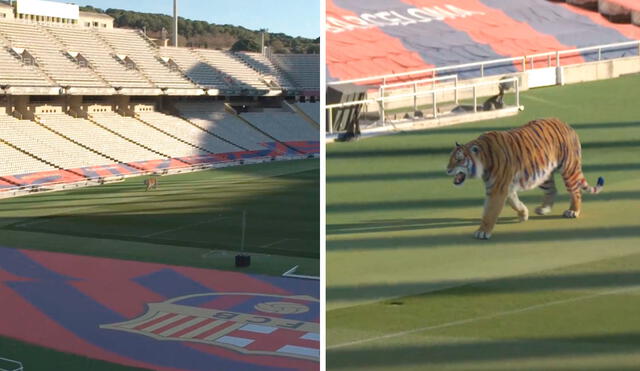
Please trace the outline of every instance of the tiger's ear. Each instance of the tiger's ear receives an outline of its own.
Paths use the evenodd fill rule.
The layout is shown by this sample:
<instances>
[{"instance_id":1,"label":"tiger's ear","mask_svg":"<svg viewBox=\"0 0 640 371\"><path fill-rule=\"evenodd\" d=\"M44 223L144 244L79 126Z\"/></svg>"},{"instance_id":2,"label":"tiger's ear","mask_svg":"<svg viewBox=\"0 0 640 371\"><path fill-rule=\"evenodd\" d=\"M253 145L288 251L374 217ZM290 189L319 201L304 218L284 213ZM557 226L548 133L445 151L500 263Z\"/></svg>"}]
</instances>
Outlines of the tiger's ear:
<instances>
[{"instance_id":1,"label":"tiger's ear","mask_svg":"<svg viewBox=\"0 0 640 371\"><path fill-rule=\"evenodd\" d=\"M480 150L479 146L475 145L474 144L471 148L471 151L475 154L479 153L480 151Z\"/></svg>"},{"instance_id":2,"label":"tiger's ear","mask_svg":"<svg viewBox=\"0 0 640 371\"><path fill-rule=\"evenodd\" d=\"M459 147L457 148L462 147L462 145L456 141L455 143L456 147Z\"/></svg>"}]
</instances>

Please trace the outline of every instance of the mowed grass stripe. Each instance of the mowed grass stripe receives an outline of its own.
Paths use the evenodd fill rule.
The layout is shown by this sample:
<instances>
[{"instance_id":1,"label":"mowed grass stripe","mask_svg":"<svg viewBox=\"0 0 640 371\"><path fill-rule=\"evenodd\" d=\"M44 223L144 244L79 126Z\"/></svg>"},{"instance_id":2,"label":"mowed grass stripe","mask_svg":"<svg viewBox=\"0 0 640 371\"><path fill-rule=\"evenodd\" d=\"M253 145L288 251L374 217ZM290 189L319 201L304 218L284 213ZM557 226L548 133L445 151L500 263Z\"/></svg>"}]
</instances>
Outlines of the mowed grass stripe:
<instances>
[{"instance_id":1,"label":"mowed grass stripe","mask_svg":"<svg viewBox=\"0 0 640 371\"><path fill-rule=\"evenodd\" d=\"M319 167L317 159L268 163L161 177L158 190L145 191L141 178L132 178L120 183L65 192L30 196L0 201L0 223L6 231L34 232L65 236L86 237L102 240L140 242L155 244L213 249L235 250L240 248L242 217L244 211L247 216L246 248L260 253L317 258L319 254ZM297 243L280 243L263 247L284 239L295 240Z\"/></svg>"},{"instance_id":2,"label":"mowed grass stripe","mask_svg":"<svg viewBox=\"0 0 640 371\"><path fill-rule=\"evenodd\" d=\"M390 339L433 330L437 330L457 326L462 326L480 321L497 319L501 317L509 316L545 308L552 306L575 303L605 296L624 294L640 291L640 286L635 287L618 289L599 292L582 296L554 301L542 303L518 309L500 312L478 317L465 319L451 322L416 328L400 332L392 333L370 338L367 338L339 344L328 346L327 349L335 349Z\"/></svg>"}]
</instances>

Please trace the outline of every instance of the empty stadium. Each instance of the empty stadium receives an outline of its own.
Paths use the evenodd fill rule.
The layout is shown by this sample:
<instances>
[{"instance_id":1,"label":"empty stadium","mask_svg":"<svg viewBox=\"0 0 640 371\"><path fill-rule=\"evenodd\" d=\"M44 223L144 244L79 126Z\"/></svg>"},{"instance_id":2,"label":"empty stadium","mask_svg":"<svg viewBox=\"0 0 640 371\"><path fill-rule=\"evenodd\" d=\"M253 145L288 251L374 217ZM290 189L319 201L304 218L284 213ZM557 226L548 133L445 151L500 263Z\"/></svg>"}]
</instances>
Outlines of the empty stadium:
<instances>
[{"instance_id":1,"label":"empty stadium","mask_svg":"<svg viewBox=\"0 0 640 371\"><path fill-rule=\"evenodd\" d=\"M319 115L319 55L260 53L169 46L150 38L141 30L117 28L107 14L80 11L77 5L46 1L22 0L0 3L0 181L0 299L5 317L0 321L0 370L130 370L292 369L311 370L319 368ZM238 254L251 257L250 267L238 268L234 260ZM156 180L158 186L147 188L142 181ZM129 321L141 321L135 325L117 325Z\"/></svg>"},{"instance_id":2,"label":"empty stadium","mask_svg":"<svg viewBox=\"0 0 640 371\"><path fill-rule=\"evenodd\" d=\"M431 1L412 0L380 1L331 0L327 2L327 217L327 369L350 370L629 370L638 368L638 284L640 228L637 155L640 135L640 112L636 103L640 94L640 27L631 23L635 1L495 1L491 0ZM570 199L563 187L559 187L559 199L551 214L520 223L512 208L503 208L494 234L488 242L473 238L482 218L485 189L482 180L456 187L444 171L456 142L467 143L485 132L508 130L542 117L558 117L573 126L582 141L583 170L589 182L603 175L608 184L600 195L584 195L584 215L572 221L561 216ZM519 195L532 213L543 193L532 189ZM507 91L505 81L514 83Z\"/></svg>"}]
</instances>

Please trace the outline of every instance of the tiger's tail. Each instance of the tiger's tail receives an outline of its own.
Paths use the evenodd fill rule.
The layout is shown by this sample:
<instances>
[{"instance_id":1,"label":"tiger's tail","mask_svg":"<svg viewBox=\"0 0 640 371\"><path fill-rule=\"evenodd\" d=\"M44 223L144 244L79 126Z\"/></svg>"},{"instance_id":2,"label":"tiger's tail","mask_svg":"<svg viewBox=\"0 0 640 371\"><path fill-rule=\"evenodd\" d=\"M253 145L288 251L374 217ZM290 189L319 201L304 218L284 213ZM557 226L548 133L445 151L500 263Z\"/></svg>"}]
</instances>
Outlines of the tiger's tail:
<instances>
[{"instance_id":1,"label":"tiger's tail","mask_svg":"<svg viewBox=\"0 0 640 371\"><path fill-rule=\"evenodd\" d=\"M593 194L597 194L601 192L604 186L604 178L600 176L597 180L596 186L589 186L586 180L587 179L583 179L581 190L585 192Z\"/></svg>"}]
</instances>

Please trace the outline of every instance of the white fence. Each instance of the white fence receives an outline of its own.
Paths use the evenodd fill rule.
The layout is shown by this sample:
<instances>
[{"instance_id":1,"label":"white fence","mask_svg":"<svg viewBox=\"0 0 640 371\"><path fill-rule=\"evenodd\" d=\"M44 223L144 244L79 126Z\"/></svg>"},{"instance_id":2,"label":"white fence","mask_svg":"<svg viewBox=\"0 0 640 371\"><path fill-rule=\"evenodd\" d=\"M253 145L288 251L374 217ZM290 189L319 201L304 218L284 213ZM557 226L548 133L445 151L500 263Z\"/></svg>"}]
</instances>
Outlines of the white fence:
<instances>
[{"instance_id":1,"label":"white fence","mask_svg":"<svg viewBox=\"0 0 640 371\"><path fill-rule=\"evenodd\" d=\"M473 106L473 111L477 113L478 103L478 88L486 86L508 83L513 83L515 86L516 107L520 107L520 86L519 79L515 77L504 79L488 81L484 81L465 85L458 85L456 76L456 85L454 86L440 88L388 96L381 95L380 97L329 105L325 107L328 113L327 124L327 132L333 133L333 109L353 107L361 105L377 104L380 111L382 125L385 126L385 103L395 101L414 98L414 102L420 97L431 97L433 118L437 119L439 117L438 110L438 96L447 93L453 93L457 104L460 92L464 90L472 90ZM417 104L414 103L414 109L417 109Z\"/></svg>"}]
</instances>

